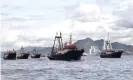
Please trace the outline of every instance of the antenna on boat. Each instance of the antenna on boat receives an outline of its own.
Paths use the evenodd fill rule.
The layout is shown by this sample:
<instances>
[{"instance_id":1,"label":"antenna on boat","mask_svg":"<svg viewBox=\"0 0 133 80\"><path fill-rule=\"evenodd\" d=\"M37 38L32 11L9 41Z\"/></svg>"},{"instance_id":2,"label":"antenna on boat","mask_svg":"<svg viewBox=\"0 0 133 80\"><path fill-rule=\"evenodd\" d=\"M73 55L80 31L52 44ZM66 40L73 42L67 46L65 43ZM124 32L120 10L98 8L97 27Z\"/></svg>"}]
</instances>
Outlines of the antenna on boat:
<instances>
[{"instance_id":1,"label":"antenna on boat","mask_svg":"<svg viewBox=\"0 0 133 80\"><path fill-rule=\"evenodd\" d=\"M57 32L56 31L56 35L54 40L54 44L52 48L52 55L54 50L56 39L57 41L59 45L58 44L59 50L62 50L63 48L62 38L62 34L61 31L59 36Z\"/></svg>"},{"instance_id":2,"label":"antenna on boat","mask_svg":"<svg viewBox=\"0 0 133 80\"><path fill-rule=\"evenodd\" d=\"M60 32L61 42L61 49L63 49L63 45L62 36L61 30Z\"/></svg>"},{"instance_id":3,"label":"antenna on boat","mask_svg":"<svg viewBox=\"0 0 133 80\"><path fill-rule=\"evenodd\" d=\"M105 37L103 44L103 50L107 49L106 48L106 39Z\"/></svg>"},{"instance_id":4,"label":"antenna on boat","mask_svg":"<svg viewBox=\"0 0 133 80\"><path fill-rule=\"evenodd\" d=\"M33 50L33 54L37 53L36 52L36 48L34 49Z\"/></svg>"},{"instance_id":5,"label":"antenna on boat","mask_svg":"<svg viewBox=\"0 0 133 80\"><path fill-rule=\"evenodd\" d=\"M109 45L110 49L112 49L112 47L110 39L109 32L108 33L108 37Z\"/></svg>"},{"instance_id":6,"label":"antenna on boat","mask_svg":"<svg viewBox=\"0 0 133 80\"><path fill-rule=\"evenodd\" d=\"M60 32L60 38L62 35L60 30Z\"/></svg>"},{"instance_id":7,"label":"antenna on boat","mask_svg":"<svg viewBox=\"0 0 133 80\"><path fill-rule=\"evenodd\" d=\"M70 41L69 43L71 46L72 42L72 34L70 34Z\"/></svg>"},{"instance_id":8,"label":"antenna on boat","mask_svg":"<svg viewBox=\"0 0 133 80\"><path fill-rule=\"evenodd\" d=\"M58 36L58 32L56 32L56 36Z\"/></svg>"},{"instance_id":9,"label":"antenna on boat","mask_svg":"<svg viewBox=\"0 0 133 80\"><path fill-rule=\"evenodd\" d=\"M108 49L111 50L112 48L111 41L110 43L109 31L108 33L107 40L104 40L104 44L103 49L108 50Z\"/></svg>"},{"instance_id":10,"label":"antenna on boat","mask_svg":"<svg viewBox=\"0 0 133 80\"><path fill-rule=\"evenodd\" d=\"M108 36L107 40L109 41L109 33L108 31Z\"/></svg>"},{"instance_id":11,"label":"antenna on boat","mask_svg":"<svg viewBox=\"0 0 133 80\"><path fill-rule=\"evenodd\" d=\"M20 52L20 53L23 52L24 54L24 49L22 45Z\"/></svg>"}]
</instances>

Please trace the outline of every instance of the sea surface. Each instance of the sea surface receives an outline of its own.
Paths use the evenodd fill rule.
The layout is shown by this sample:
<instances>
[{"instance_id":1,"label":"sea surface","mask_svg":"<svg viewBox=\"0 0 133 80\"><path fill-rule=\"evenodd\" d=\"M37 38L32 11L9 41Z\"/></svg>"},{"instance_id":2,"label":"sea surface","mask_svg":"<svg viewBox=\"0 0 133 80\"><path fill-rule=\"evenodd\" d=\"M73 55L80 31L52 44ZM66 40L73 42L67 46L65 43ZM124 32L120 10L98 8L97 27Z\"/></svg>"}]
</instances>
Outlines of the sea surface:
<instances>
[{"instance_id":1,"label":"sea surface","mask_svg":"<svg viewBox=\"0 0 133 80\"><path fill-rule=\"evenodd\" d=\"M122 55L122 57L117 59L103 58L98 57L100 56L83 56L81 60L79 61L51 61L46 57L42 57L39 59L31 59L31 58L23 60L3 60L1 57L1 68L2 66L1 72L1 76L2 80L133 80L133 56L128 56Z\"/></svg>"}]
</instances>

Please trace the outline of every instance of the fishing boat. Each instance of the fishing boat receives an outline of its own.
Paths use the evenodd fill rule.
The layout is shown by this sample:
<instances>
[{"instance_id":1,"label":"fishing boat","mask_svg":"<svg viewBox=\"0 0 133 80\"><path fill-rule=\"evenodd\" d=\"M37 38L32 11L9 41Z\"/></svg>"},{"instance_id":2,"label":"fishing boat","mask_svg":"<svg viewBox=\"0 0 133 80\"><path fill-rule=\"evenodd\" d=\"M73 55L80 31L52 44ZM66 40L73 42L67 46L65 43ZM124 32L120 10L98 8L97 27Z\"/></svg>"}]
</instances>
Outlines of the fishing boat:
<instances>
[{"instance_id":1,"label":"fishing boat","mask_svg":"<svg viewBox=\"0 0 133 80\"><path fill-rule=\"evenodd\" d=\"M4 53L3 59L6 60L15 60L16 58L16 52L13 48L13 51L8 51Z\"/></svg>"},{"instance_id":2,"label":"fishing boat","mask_svg":"<svg viewBox=\"0 0 133 80\"><path fill-rule=\"evenodd\" d=\"M40 58L41 54L37 53L36 50L37 49L34 49L32 55L31 53L31 58Z\"/></svg>"},{"instance_id":3,"label":"fishing boat","mask_svg":"<svg viewBox=\"0 0 133 80\"><path fill-rule=\"evenodd\" d=\"M24 48L22 46L21 48L20 53L21 54L17 55L17 59L28 59L28 58L30 54L28 52L24 52Z\"/></svg>"},{"instance_id":4,"label":"fishing boat","mask_svg":"<svg viewBox=\"0 0 133 80\"><path fill-rule=\"evenodd\" d=\"M109 32L108 34L108 40L106 41L104 41L103 51L101 52L100 57L103 58L121 58L121 56L123 52L123 50L119 50L115 49L116 50L112 49L111 41L110 43L109 36Z\"/></svg>"},{"instance_id":5,"label":"fishing boat","mask_svg":"<svg viewBox=\"0 0 133 80\"><path fill-rule=\"evenodd\" d=\"M78 50L76 46L77 45L72 44L72 36L70 33L70 41L65 43L63 47L62 36L61 31L59 36L58 37L58 32L56 35L54 40L54 44L53 45L51 54L47 56L50 60L64 60L68 61L75 60L80 60L82 55L83 55L84 49ZM56 41L57 40L58 45L55 45ZM57 46L59 47L54 47Z\"/></svg>"}]
</instances>

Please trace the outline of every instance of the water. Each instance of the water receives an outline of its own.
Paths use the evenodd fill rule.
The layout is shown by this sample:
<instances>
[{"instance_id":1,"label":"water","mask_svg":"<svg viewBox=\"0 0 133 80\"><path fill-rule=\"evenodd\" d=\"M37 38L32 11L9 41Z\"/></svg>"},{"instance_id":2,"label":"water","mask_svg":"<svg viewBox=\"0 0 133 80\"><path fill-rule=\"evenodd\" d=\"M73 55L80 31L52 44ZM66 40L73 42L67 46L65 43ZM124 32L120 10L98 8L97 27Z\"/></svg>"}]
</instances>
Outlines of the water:
<instances>
[{"instance_id":1,"label":"water","mask_svg":"<svg viewBox=\"0 0 133 80\"><path fill-rule=\"evenodd\" d=\"M133 80L133 56L123 56L122 54L122 58L116 59L106 59L101 58L98 56L89 56L81 57L83 58L79 61L51 61L46 57L41 57L41 59L36 59L18 60L3 60L2 58L2 65L1 74L2 80Z\"/></svg>"}]
</instances>

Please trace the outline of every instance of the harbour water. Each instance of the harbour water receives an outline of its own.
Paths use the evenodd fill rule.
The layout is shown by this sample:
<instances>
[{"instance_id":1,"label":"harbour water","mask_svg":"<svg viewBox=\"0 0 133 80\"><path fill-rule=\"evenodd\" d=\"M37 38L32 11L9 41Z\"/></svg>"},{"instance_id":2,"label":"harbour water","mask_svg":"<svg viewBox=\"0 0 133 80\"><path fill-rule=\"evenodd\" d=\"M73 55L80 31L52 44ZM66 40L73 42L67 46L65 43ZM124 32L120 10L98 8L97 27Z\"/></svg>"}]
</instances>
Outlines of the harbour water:
<instances>
[{"instance_id":1,"label":"harbour water","mask_svg":"<svg viewBox=\"0 0 133 80\"><path fill-rule=\"evenodd\" d=\"M81 60L79 61L51 61L46 57L42 57L39 59L31 59L31 58L23 60L4 60L1 58L1 64L2 69L1 70L1 74L2 80L133 80L133 56L127 56L123 55L121 56L123 57L114 59L115 58L101 58L98 56L83 56Z\"/></svg>"}]
</instances>

